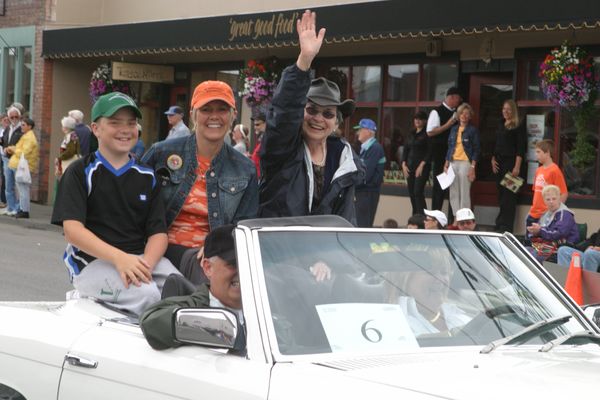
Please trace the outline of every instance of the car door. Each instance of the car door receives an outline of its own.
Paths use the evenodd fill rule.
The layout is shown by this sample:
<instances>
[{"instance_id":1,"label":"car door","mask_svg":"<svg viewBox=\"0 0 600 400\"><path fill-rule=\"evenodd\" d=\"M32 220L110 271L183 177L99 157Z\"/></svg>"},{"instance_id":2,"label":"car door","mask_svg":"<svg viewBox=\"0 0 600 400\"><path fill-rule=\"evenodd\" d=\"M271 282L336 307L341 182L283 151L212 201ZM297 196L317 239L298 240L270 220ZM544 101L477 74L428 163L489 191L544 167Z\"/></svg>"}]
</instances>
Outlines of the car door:
<instances>
[{"instance_id":1,"label":"car door","mask_svg":"<svg viewBox=\"0 0 600 400\"><path fill-rule=\"evenodd\" d=\"M269 381L270 366L264 359L255 361L242 356L228 354L225 350L205 348L200 346L183 346L179 348L160 351L154 350L148 345L138 326L116 322L105 322L81 336L71 348L67 356L71 363L65 360L58 396L58 400L71 400L84 398L88 400L118 398L151 400L158 399L266 399Z\"/></svg>"}]
</instances>

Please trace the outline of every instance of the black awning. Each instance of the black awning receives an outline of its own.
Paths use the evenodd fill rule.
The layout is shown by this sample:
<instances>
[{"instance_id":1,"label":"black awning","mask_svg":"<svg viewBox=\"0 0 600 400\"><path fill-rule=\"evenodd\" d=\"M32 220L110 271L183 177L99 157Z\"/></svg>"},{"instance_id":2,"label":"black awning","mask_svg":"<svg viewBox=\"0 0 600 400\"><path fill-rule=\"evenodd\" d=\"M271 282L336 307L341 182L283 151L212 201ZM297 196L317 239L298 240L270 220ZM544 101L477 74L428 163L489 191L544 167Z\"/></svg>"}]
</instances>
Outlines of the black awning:
<instances>
[{"instance_id":1,"label":"black awning","mask_svg":"<svg viewBox=\"0 0 600 400\"><path fill-rule=\"evenodd\" d=\"M318 25L327 28L326 42L331 43L410 37L429 37L474 34L490 32L535 31L565 29L600 28L600 2L596 0L578 0L559 2L532 0L475 1L469 0L448 1L428 0L411 1L398 0L361 3L316 8L318 15ZM295 45L295 20L303 10L287 10L274 12L100 26L78 28L48 29L43 32L43 56L50 58L82 57L222 50L253 49L272 47L285 47Z\"/></svg>"}]
</instances>

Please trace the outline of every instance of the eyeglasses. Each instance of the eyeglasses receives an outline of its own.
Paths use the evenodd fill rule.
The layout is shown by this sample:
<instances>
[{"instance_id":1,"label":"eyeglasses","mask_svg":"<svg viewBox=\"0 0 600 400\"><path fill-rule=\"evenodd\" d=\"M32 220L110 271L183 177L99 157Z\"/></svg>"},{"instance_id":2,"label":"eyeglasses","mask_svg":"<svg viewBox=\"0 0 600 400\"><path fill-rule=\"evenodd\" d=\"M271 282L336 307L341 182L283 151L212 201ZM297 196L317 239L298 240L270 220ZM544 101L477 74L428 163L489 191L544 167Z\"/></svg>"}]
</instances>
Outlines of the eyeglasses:
<instances>
[{"instance_id":1,"label":"eyeglasses","mask_svg":"<svg viewBox=\"0 0 600 400\"><path fill-rule=\"evenodd\" d=\"M13 119L17 119L17 120L21 118L17 115L15 115L7 117L12 120Z\"/></svg>"},{"instance_id":2,"label":"eyeglasses","mask_svg":"<svg viewBox=\"0 0 600 400\"><path fill-rule=\"evenodd\" d=\"M324 118L329 120L334 118L336 117L336 113L327 109L322 111L318 110L316 107L308 106L304 109L308 114L312 116L316 116L320 113Z\"/></svg>"}]
</instances>

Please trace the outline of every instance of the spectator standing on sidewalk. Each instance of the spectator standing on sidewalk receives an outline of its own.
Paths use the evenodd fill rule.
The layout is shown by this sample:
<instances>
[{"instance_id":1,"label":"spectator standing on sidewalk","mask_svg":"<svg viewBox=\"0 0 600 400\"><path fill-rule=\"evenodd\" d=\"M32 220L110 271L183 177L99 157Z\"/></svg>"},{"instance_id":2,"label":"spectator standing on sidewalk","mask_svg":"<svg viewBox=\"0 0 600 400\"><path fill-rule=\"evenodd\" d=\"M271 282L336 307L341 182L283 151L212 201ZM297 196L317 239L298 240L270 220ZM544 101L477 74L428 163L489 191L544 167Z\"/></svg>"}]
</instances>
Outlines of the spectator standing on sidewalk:
<instances>
[{"instance_id":1,"label":"spectator standing on sidewalk","mask_svg":"<svg viewBox=\"0 0 600 400\"><path fill-rule=\"evenodd\" d=\"M9 167L9 161L12 154L5 152L8 147L16 145L23 133L21 129L21 113L17 107L10 107L7 112L9 120L9 125L4 131L1 139L0 146L2 146L2 159L5 184L6 208L0 210L0 214L4 214L10 216L15 216L18 211L18 206L16 196L16 192L15 171Z\"/></svg>"},{"instance_id":2,"label":"spectator standing on sidewalk","mask_svg":"<svg viewBox=\"0 0 600 400\"><path fill-rule=\"evenodd\" d=\"M188 137L191 133L189 129L185 124L183 120L184 113L182 108L176 105L173 105L164 113L167 117L169 124L171 128L165 140L168 140L181 137Z\"/></svg>"},{"instance_id":3,"label":"spectator standing on sidewalk","mask_svg":"<svg viewBox=\"0 0 600 400\"><path fill-rule=\"evenodd\" d=\"M21 128L24 133L19 140L16 145L7 147L6 152L12 155L9 162L9 168L14 171L15 175L22 155L27 162L31 176L38 170L39 151L37 139L33 130L35 124L32 119L25 117L21 122ZM19 197L19 209L15 217L18 218L29 218L30 208L30 194L31 182L22 182L16 181L16 186Z\"/></svg>"},{"instance_id":4,"label":"spectator standing on sidewalk","mask_svg":"<svg viewBox=\"0 0 600 400\"><path fill-rule=\"evenodd\" d=\"M1 183L0 188L0 210L6 208L5 181L3 169L3 164L1 156L3 152L3 148L1 144L4 132L10 125L9 119L6 113L0 113L0 179Z\"/></svg>"},{"instance_id":5,"label":"spectator standing on sidewalk","mask_svg":"<svg viewBox=\"0 0 600 400\"><path fill-rule=\"evenodd\" d=\"M97 141L95 141L95 146L92 151L92 137L93 135L89 126L83 123L84 114L79 110L72 110L68 112L68 116L73 118L76 122L74 130L79 139L80 149L81 156L85 156L91 152L97 150Z\"/></svg>"},{"instance_id":6,"label":"spectator standing on sidewalk","mask_svg":"<svg viewBox=\"0 0 600 400\"><path fill-rule=\"evenodd\" d=\"M357 226L362 227L372 227L374 220L380 195L380 191L383 181L384 171L384 167L386 160L383 147L375 138L377 128L376 124L373 120L364 118L360 120L358 125L354 127L357 131L358 140L361 144L360 152L359 156L366 169L365 182L356 186L356 200Z\"/></svg>"},{"instance_id":7,"label":"spectator standing on sidewalk","mask_svg":"<svg viewBox=\"0 0 600 400\"><path fill-rule=\"evenodd\" d=\"M523 173L523 162L527 148L527 134L525 130L525 124L520 123L517 106L514 100L511 99L504 102L502 109L503 120L496 132L496 140L493 154L491 162L493 171L496 177L498 195L499 213L495 221L494 231L499 232L513 232L517 204L518 194L499 184L508 172L514 177L520 177Z\"/></svg>"},{"instance_id":8,"label":"spectator standing on sidewalk","mask_svg":"<svg viewBox=\"0 0 600 400\"><path fill-rule=\"evenodd\" d=\"M427 114L423 111L419 111L413 117L414 130L403 147L402 160L402 169L407 182L408 190L412 207L412 215L423 214L426 207L424 189L430 175L431 165L431 141L426 132Z\"/></svg>"},{"instance_id":9,"label":"spectator standing on sidewalk","mask_svg":"<svg viewBox=\"0 0 600 400\"><path fill-rule=\"evenodd\" d=\"M442 189L436 177L443 172L448 146L448 140L451 127L457 123L458 119L455 112L461 101L460 91L456 87L452 87L447 90L445 99L441 104L430 112L426 127L427 134L430 138L432 149L431 167L433 175L432 204L430 209L437 210L441 210L442 208L446 191Z\"/></svg>"}]
</instances>

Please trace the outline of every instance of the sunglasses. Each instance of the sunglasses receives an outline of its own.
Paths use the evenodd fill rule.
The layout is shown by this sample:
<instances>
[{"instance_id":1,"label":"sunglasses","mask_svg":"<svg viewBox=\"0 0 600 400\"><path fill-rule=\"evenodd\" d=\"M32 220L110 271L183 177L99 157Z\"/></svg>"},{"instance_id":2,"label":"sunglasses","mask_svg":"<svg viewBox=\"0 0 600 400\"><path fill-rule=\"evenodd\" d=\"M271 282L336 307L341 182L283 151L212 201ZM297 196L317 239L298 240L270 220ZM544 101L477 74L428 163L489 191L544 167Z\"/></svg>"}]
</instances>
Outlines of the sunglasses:
<instances>
[{"instance_id":1,"label":"sunglasses","mask_svg":"<svg viewBox=\"0 0 600 400\"><path fill-rule=\"evenodd\" d=\"M474 220L464 220L463 221L459 221L458 220L457 225L461 226L464 225L469 225L474 224Z\"/></svg>"},{"instance_id":2,"label":"sunglasses","mask_svg":"<svg viewBox=\"0 0 600 400\"><path fill-rule=\"evenodd\" d=\"M329 120L334 118L336 117L336 113L332 111L328 110L319 111L316 107L309 106L305 108L305 110L308 114L312 116L316 116L320 113L324 118Z\"/></svg>"},{"instance_id":3,"label":"sunglasses","mask_svg":"<svg viewBox=\"0 0 600 400\"><path fill-rule=\"evenodd\" d=\"M18 119L16 120L20 119L20 117L15 115L7 117L10 119Z\"/></svg>"}]
</instances>

